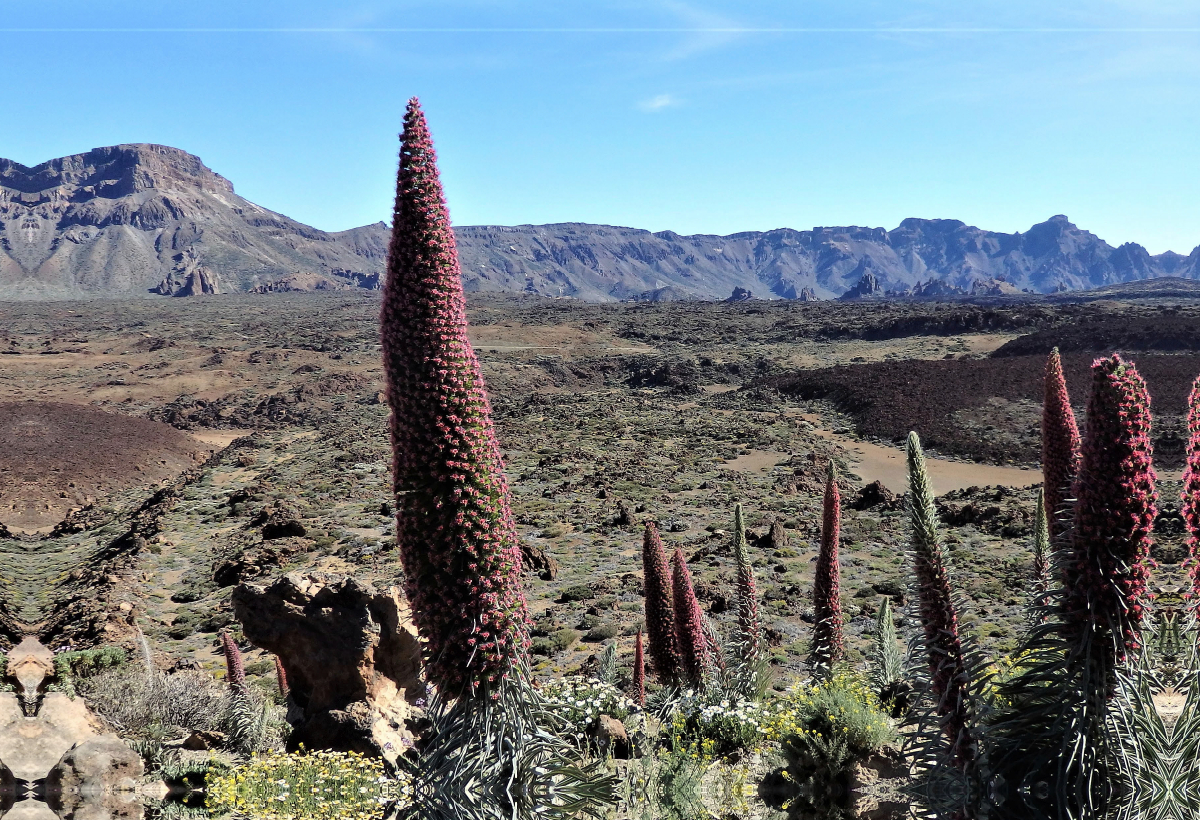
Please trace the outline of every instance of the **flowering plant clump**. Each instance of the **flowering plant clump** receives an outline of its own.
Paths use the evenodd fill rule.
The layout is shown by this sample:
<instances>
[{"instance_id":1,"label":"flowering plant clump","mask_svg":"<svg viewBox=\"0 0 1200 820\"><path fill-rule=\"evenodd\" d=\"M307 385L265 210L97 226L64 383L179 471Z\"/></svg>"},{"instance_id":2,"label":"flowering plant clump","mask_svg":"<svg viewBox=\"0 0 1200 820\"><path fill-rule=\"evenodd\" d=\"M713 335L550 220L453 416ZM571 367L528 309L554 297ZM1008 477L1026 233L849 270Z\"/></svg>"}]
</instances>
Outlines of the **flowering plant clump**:
<instances>
[{"instance_id":1,"label":"flowering plant clump","mask_svg":"<svg viewBox=\"0 0 1200 820\"><path fill-rule=\"evenodd\" d=\"M479 363L467 335L464 293L454 237L425 118L415 98L409 102L404 122L391 238L381 314L381 340L389 406L396 502L396 535L415 623L425 642L426 676L450 695L492 691L526 653L530 643L526 602L522 591L520 546L511 512L500 447L494 435L490 404Z\"/></svg>"},{"instance_id":2,"label":"flowering plant clump","mask_svg":"<svg viewBox=\"0 0 1200 820\"><path fill-rule=\"evenodd\" d=\"M1086 435L1075 485L1075 514L1070 547L1064 566L1064 615L1067 637L1076 642L1088 634L1099 635L1106 654L1115 639L1118 658L1137 649L1149 590L1151 532L1157 512L1156 476L1152 463L1150 402L1145 383L1134 366L1115 355L1092 363L1093 383L1088 405Z\"/></svg>"},{"instance_id":3,"label":"flowering plant clump","mask_svg":"<svg viewBox=\"0 0 1200 820\"><path fill-rule=\"evenodd\" d=\"M840 737L855 755L862 757L869 756L897 739L896 725L881 708L877 695L861 675L847 672L839 672L824 680L794 685L776 705L764 726L764 737L771 741L795 746L797 740L809 738L817 741Z\"/></svg>"},{"instance_id":4,"label":"flowering plant clump","mask_svg":"<svg viewBox=\"0 0 1200 820\"><path fill-rule=\"evenodd\" d=\"M600 681L579 676L568 676L543 685L540 692L550 708L582 731L589 727L603 714L624 721L634 710L637 705L616 687Z\"/></svg>"},{"instance_id":5,"label":"flowering plant clump","mask_svg":"<svg viewBox=\"0 0 1200 820\"><path fill-rule=\"evenodd\" d=\"M1077 473L1080 456L1081 439L1067 390L1058 349L1054 348L1047 359L1044 375L1044 396L1042 426L1042 462L1045 505L1052 539L1057 537L1062 529L1059 519Z\"/></svg>"},{"instance_id":6,"label":"flowering plant clump","mask_svg":"<svg viewBox=\"0 0 1200 820\"><path fill-rule=\"evenodd\" d=\"M729 698L716 691L704 692L686 690L664 728L672 749L706 761L756 750L765 738L764 730L771 717L770 707L745 698Z\"/></svg>"},{"instance_id":7,"label":"flowering plant clump","mask_svg":"<svg viewBox=\"0 0 1200 820\"><path fill-rule=\"evenodd\" d=\"M1182 507L1181 511L1188 531L1188 570L1191 582L1191 594L1194 604L1200 597L1200 378L1196 378L1189 396L1189 407L1188 420L1189 440L1187 448L1186 465L1183 475Z\"/></svg>"},{"instance_id":8,"label":"flowering plant clump","mask_svg":"<svg viewBox=\"0 0 1200 820\"><path fill-rule=\"evenodd\" d=\"M207 790L207 808L214 813L233 813L262 820L375 820L383 815L387 805L396 804L402 809L413 804L412 781L405 774L393 779L385 774L382 761L353 753L320 751L311 753L275 753L253 757L248 764L220 775L209 782Z\"/></svg>"}]
</instances>

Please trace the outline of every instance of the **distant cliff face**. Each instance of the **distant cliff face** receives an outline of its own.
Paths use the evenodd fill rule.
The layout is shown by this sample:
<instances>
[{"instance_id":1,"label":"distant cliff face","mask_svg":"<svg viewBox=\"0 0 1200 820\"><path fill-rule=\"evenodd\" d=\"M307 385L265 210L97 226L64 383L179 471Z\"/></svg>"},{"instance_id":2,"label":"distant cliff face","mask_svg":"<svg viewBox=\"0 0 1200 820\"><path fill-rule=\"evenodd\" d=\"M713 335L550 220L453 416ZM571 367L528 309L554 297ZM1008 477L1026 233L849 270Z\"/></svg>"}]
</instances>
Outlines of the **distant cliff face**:
<instances>
[{"instance_id":1,"label":"distant cliff face","mask_svg":"<svg viewBox=\"0 0 1200 820\"><path fill-rule=\"evenodd\" d=\"M528 293L598 301L627 300L727 299L737 288L760 297L797 299L860 298L906 295L931 298L955 295L1085 289L1162 276L1200 278L1200 247L1187 256L1171 253L1152 256L1136 243L1113 247L1058 215L1019 234L984 231L955 220L906 219L896 229L840 227L692 236L583 223L456 227L465 286L468 290ZM0 158L0 300L155 294L176 296L251 291L322 290L380 286L390 229L382 222L338 233L321 232L238 197L229 181L207 168L197 157L171 147L139 144L100 148L29 168Z\"/></svg>"},{"instance_id":2,"label":"distant cliff face","mask_svg":"<svg viewBox=\"0 0 1200 820\"><path fill-rule=\"evenodd\" d=\"M937 296L1078 290L1161 276L1200 278L1200 247L1187 258L1170 252L1153 258L1136 243L1115 248L1057 215L1023 233L1005 234L982 230L955 220L905 219L898 228L826 227L803 231L784 229L719 236L690 236L584 224L502 227L466 227L457 229L464 279L469 290L522 291L597 300L638 298L653 299L663 292L705 299L728 298L736 287L777 298L870 298L890 295Z\"/></svg>"},{"instance_id":3,"label":"distant cliff face","mask_svg":"<svg viewBox=\"0 0 1200 820\"><path fill-rule=\"evenodd\" d=\"M155 145L121 145L56 159L31 168L0 158L0 299L159 293L170 296L248 290L303 272L347 284L378 279L387 249L376 239L383 227L332 234L319 231L257 206L237 195L229 181L205 167L199 158L174 148Z\"/></svg>"}]
</instances>

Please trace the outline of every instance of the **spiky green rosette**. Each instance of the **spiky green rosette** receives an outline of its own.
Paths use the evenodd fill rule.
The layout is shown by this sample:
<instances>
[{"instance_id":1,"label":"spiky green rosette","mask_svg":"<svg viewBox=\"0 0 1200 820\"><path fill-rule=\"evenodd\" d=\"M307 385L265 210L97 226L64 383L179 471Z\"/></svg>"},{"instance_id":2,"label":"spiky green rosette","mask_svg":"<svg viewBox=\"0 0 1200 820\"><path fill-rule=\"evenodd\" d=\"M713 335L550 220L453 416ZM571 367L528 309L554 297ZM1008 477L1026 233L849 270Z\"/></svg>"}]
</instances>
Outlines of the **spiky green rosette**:
<instances>
[{"instance_id":1,"label":"spiky green rosette","mask_svg":"<svg viewBox=\"0 0 1200 820\"><path fill-rule=\"evenodd\" d=\"M1031 603L1036 607L1045 607L1049 602L1049 595L1051 583L1050 541L1049 526L1046 508L1044 490L1039 490L1036 501L1033 561L1033 574Z\"/></svg>"},{"instance_id":2,"label":"spiky green rosette","mask_svg":"<svg viewBox=\"0 0 1200 820\"><path fill-rule=\"evenodd\" d=\"M1065 507L1078 469L1081 441L1076 420L1070 403L1058 349L1054 348L1047 359L1044 375L1044 397L1042 423L1042 462L1045 502L1052 538L1057 537L1064 528L1058 516L1066 514Z\"/></svg>"},{"instance_id":3,"label":"spiky green rosette","mask_svg":"<svg viewBox=\"0 0 1200 820\"><path fill-rule=\"evenodd\" d=\"M397 512L396 538L405 571L405 587L424 646L427 679L454 695L489 691L526 653L529 643L526 603L521 586L521 553L509 502L501 452L493 432L490 405L477 358L468 339L464 297L455 241L436 165L436 156L424 116L415 97L406 108L381 318L381 340L388 396Z\"/></svg>"},{"instance_id":4,"label":"spiky green rosette","mask_svg":"<svg viewBox=\"0 0 1200 820\"><path fill-rule=\"evenodd\" d=\"M969 688L971 681L959 633L957 610L952 598L946 550L941 540L933 493L919 439L916 433L909 433L906 451L909 486L907 502L911 528L911 552L920 614L929 668L931 688L942 730L948 744L949 759L961 770L967 770L977 758L977 743L971 732L973 719Z\"/></svg>"},{"instance_id":5,"label":"spiky green rosette","mask_svg":"<svg viewBox=\"0 0 1200 820\"><path fill-rule=\"evenodd\" d=\"M643 633L640 627L636 633L635 652L632 680L636 701L639 706L644 708L646 704L644 650Z\"/></svg>"},{"instance_id":6,"label":"spiky green rosette","mask_svg":"<svg viewBox=\"0 0 1200 820\"><path fill-rule=\"evenodd\" d=\"M734 522L734 555L736 567L737 608L738 614L737 640L742 659L747 662L752 662L761 655L762 644L760 617L755 580L748 553L742 506L738 503L735 507Z\"/></svg>"},{"instance_id":7,"label":"spiky green rosette","mask_svg":"<svg viewBox=\"0 0 1200 820\"><path fill-rule=\"evenodd\" d=\"M1182 504L1182 513L1188 533L1188 570L1191 583L1192 606L1200 600L1200 378L1196 378L1189 396L1188 428L1189 434L1181 498Z\"/></svg>"},{"instance_id":8,"label":"spiky green rosette","mask_svg":"<svg viewBox=\"0 0 1200 820\"><path fill-rule=\"evenodd\" d=\"M681 673L681 664L676 633L671 572L665 550L656 526L653 522L648 522L645 527L643 543L643 556L645 615L649 653L660 682L667 684L677 683Z\"/></svg>"},{"instance_id":9,"label":"spiky green rosette","mask_svg":"<svg viewBox=\"0 0 1200 820\"><path fill-rule=\"evenodd\" d=\"M840 571L838 551L841 518L840 495L836 480L836 471L832 461L828 467L827 478L823 500L823 516L820 547L816 565L813 589L814 619L812 662L813 667L828 672L844 655L843 623L840 596Z\"/></svg>"},{"instance_id":10,"label":"spiky green rosette","mask_svg":"<svg viewBox=\"0 0 1200 820\"><path fill-rule=\"evenodd\" d=\"M675 631L678 642L684 681L692 687L698 689L702 687L704 672L710 658L709 638L705 630L704 617L694 591L691 575L681 549L677 547L672 558L675 625Z\"/></svg>"},{"instance_id":11,"label":"spiky green rosette","mask_svg":"<svg viewBox=\"0 0 1200 820\"><path fill-rule=\"evenodd\" d=\"M1152 564L1150 549L1157 498L1152 460L1150 403L1145 384L1134 366L1116 355L1095 361L1092 366L1092 388L1088 403L1086 432L1074 493L1076 499L1070 547L1064 562L1064 625L1066 638L1076 644L1088 633L1097 637L1102 651L1113 654L1106 667L1138 648L1145 608L1150 596L1147 585Z\"/></svg>"}]
</instances>

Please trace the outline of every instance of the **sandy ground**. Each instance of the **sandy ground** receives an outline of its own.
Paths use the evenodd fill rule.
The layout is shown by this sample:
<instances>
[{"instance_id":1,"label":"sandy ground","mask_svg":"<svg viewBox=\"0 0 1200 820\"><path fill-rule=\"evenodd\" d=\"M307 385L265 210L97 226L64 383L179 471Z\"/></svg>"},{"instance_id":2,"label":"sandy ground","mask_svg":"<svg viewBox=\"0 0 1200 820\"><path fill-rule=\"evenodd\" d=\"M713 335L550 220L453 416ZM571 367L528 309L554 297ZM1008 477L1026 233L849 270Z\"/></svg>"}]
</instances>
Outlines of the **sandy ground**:
<instances>
[{"instance_id":1,"label":"sandy ground","mask_svg":"<svg viewBox=\"0 0 1200 820\"><path fill-rule=\"evenodd\" d=\"M820 427L821 419L817 414L802 414L800 418L812 425L817 435L847 449L855 462L855 471L866 484L877 480L894 493L903 493L907 487L907 469L903 451L841 435ZM926 463L935 491L940 494L968 487L996 485L1023 487L1041 483L1041 471L955 461L927 456Z\"/></svg>"}]
</instances>

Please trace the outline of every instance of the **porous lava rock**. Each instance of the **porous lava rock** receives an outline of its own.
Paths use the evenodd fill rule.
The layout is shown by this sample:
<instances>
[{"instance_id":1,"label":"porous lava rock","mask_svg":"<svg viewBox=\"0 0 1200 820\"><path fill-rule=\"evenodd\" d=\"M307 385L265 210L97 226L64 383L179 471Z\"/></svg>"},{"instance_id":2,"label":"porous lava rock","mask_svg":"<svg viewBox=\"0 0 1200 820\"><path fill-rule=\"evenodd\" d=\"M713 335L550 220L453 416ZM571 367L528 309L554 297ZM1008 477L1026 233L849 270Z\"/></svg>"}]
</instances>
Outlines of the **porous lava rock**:
<instances>
[{"instance_id":1,"label":"porous lava rock","mask_svg":"<svg viewBox=\"0 0 1200 820\"><path fill-rule=\"evenodd\" d=\"M414 742L409 722L419 717L414 702L423 696L419 644L408 605L394 586L381 593L371 586L342 575L288 573L267 587L241 584L232 593L233 609L248 642L279 657L290 685L290 698L300 715L288 742L289 750L299 748L350 751L394 760Z\"/></svg>"}]
</instances>

